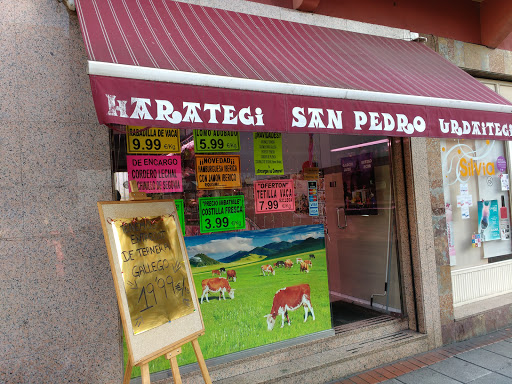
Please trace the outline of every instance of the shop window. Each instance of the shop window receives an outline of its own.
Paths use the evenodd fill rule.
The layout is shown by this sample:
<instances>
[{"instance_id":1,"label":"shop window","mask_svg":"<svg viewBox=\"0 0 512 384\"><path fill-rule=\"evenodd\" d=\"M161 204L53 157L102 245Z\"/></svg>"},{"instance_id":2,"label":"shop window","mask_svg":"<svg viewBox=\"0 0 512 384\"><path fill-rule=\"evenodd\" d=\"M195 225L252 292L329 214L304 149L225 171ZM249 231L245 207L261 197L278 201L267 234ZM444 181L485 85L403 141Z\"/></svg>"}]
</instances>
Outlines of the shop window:
<instances>
[{"instance_id":1,"label":"shop window","mask_svg":"<svg viewBox=\"0 0 512 384\"><path fill-rule=\"evenodd\" d=\"M205 358L211 358L292 338L329 330L339 325L392 312L400 314L402 310L395 227L395 215L389 143L387 138L308 134L267 134L262 137L250 132L220 133L213 143L200 140L210 140L211 131L203 136L192 130L177 130L179 142L173 153L153 154L152 150L165 144L156 141L149 130L137 132L136 153L127 153L127 147L135 143L125 133L126 127L119 127L111 135L114 199L125 200L129 198L130 181L136 180L140 187L157 189L146 191L152 199L173 199L181 206L183 231L207 332L200 340ZM310 291L310 300L298 310L289 312L287 318L272 313L273 302L282 288ZM164 174L170 181L167 192L151 179L159 172L141 168L133 172L135 165L149 161L151 156L175 160L176 167ZM218 277L226 278L235 290L234 296L221 301L217 294L204 294L202 287L205 280ZM241 201L241 205L230 207L229 214L216 217L218 205L232 200ZM179 359L182 365L194 361L193 351L185 349ZM156 360L154 370L167 369L168 362ZM228 149L226 134L236 134L239 144L232 141ZM363 310L354 310L354 303Z\"/></svg>"}]
</instances>

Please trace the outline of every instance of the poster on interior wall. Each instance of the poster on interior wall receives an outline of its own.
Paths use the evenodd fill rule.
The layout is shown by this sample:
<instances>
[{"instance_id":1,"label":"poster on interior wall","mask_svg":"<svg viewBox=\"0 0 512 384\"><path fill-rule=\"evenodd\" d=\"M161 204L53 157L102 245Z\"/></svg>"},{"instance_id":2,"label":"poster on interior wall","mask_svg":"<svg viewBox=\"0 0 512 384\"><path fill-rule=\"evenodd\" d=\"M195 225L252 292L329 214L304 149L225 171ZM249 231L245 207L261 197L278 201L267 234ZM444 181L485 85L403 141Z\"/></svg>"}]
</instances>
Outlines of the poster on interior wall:
<instances>
[{"instance_id":1,"label":"poster on interior wall","mask_svg":"<svg viewBox=\"0 0 512 384\"><path fill-rule=\"evenodd\" d=\"M319 214L319 208L318 193L317 182L315 181L308 181L308 198L309 212L309 216L318 216Z\"/></svg>"},{"instance_id":2,"label":"poster on interior wall","mask_svg":"<svg viewBox=\"0 0 512 384\"><path fill-rule=\"evenodd\" d=\"M481 241L483 242L495 240L499 240L500 238L499 220L498 205L498 200L483 200L478 202L478 232L481 236Z\"/></svg>"},{"instance_id":3,"label":"poster on interior wall","mask_svg":"<svg viewBox=\"0 0 512 384\"><path fill-rule=\"evenodd\" d=\"M255 181L254 184L255 214L295 211L295 200L294 181L290 179L284 180L263 180Z\"/></svg>"},{"instance_id":4,"label":"poster on interior wall","mask_svg":"<svg viewBox=\"0 0 512 384\"><path fill-rule=\"evenodd\" d=\"M187 237L186 244L200 306L207 332L199 340L206 359L244 350L325 330L331 329L331 320L327 274L327 266L323 225L301 226ZM192 351L179 362L183 364L195 362L195 355ZM286 305L294 310L288 308L289 326L286 316L279 313L279 307Z\"/></svg>"},{"instance_id":5,"label":"poster on interior wall","mask_svg":"<svg viewBox=\"0 0 512 384\"><path fill-rule=\"evenodd\" d=\"M376 189L375 180L374 163L371 152L342 158L341 157L342 175L346 215L378 215Z\"/></svg>"},{"instance_id":6,"label":"poster on interior wall","mask_svg":"<svg viewBox=\"0 0 512 384\"><path fill-rule=\"evenodd\" d=\"M284 175L284 169L282 151L282 133L260 132L253 133L254 145L254 155L255 175Z\"/></svg>"},{"instance_id":7,"label":"poster on interior wall","mask_svg":"<svg viewBox=\"0 0 512 384\"><path fill-rule=\"evenodd\" d=\"M133 154L137 153L142 154L157 154L180 153L181 149L180 135L178 129L164 128L152 128L136 126L126 126L127 152Z\"/></svg>"},{"instance_id":8,"label":"poster on interior wall","mask_svg":"<svg viewBox=\"0 0 512 384\"><path fill-rule=\"evenodd\" d=\"M240 136L239 132L233 131L200 130L193 130L194 142L194 149L195 153L204 153L227 152L236 152L240 151Z\"/></svg>"},{"instance_id":9,"label":"poster on interior wall","mask_svg":"<svg viewBox=\"0 0 512 384\"><path fill-rule=\"evenodd\" d=\"M232 189L241 188L240 165L240 155L196 155L196 175L197 189L203 189L207 190L214 189Z\"/></svg>"},{"instance_id":10,"label":"poster on interior wall","mask_svg":"<svg viewBox=\"0 0 512 384\"><path fill-rule=\"evenodd\" d=\"M200 233L206 233L238 230L241 229L245 229L245 210L244 195L237 195L234 196L202 197L198 199L200 226Z\"/></svg>"},{"instance_id":11,"label":"poster on interior wall","mask_svg":"<svg viewBox=\"0 0 512 384\"><path fill-rule=\"evenodd\" d=\"M152 193L177 192L183 192L181 164L181 155L155 156L147 156L127 155L128 180L136 180L139 192Z\"/></svg>"}]
</instances>

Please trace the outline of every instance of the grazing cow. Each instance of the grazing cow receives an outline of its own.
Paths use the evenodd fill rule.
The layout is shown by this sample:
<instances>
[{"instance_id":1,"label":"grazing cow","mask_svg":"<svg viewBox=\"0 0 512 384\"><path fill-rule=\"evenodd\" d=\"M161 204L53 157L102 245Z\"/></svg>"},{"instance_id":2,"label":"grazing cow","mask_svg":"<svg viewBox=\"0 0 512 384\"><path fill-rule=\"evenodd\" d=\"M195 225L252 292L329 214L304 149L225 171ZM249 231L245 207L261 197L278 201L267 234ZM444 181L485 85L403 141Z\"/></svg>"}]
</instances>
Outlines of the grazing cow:
<instances>
[{"instance_id":1,"label":"grazing cow","mask_svg":"<svg viewBox=\"0 0 512 384\"><path fill-rule=\"evenodd\" d=\"M271 265L262 265L261 268L261 270L264 276L266 276L266 274L271 275L269 274L275 275L275 271Z\"/></svg>"},{"instance_id":2,"label":"grazing cow","mask_svg":"<svg viewBox=\"0 0 512 384\"><path fill-rule=\"evenodd\" d=\"M231 288L227 279L223 278L214 278L206 279L202 281L202 294L200 303L202 304L205 297L207 302L209 302L208 293L210 292L214 293L219 292L219 301L222 296L225 301L225 292L228 292L230 298L234 300L234 291L236 290Z\"/></svg>"},{"instance_id":3,"label":"grazing cow","mask_svg":"<svg viewBox=\"0 0 512 384\"><path fill-rule=\"evenodd\" d=\"M310 254L309 257L309 259L315 259L316 258L314 254Z\"/></svg>"},{"instance_id":4,"label":"grazing cow","mask_svg":"<svg viewBox=\"0 0 512 384\"><path fill-rule=\"evenodd\" d=\"M219 270L212 270L211 272L213 277L214 276L219 276L220 278L220 274L221 275Z\"/></svg>"},{"instance_id":5,"label":"grazing cow","mask_svg":"<svg viewBox=\"0 0 512 384\"><path fill-rule=\"evenodd\" d=\"M293 262L291 260L287 259L284 263L284 267L287 268L292 268L293 266Z\"/></svg>"},{"instance_id":6,"label":"grazing cow","mask_svg":"<svg viewBox=\"0 0 512 384\"><path fill-rule=\"evenodd\" d=\"M284 326L285 315L289 326L290 324L290 319L287 311L294 311L303 305L305 312L304 322L306 322L308 317L308 308L311 313L314 321L315 319L314 311L311 304L310 291L310 286L307 284L302 284L300 285L283 288L277 291L274 297L271 312L270 314L263 316L267 318L267 322L268 330L271 331L275 325L276 317L281 314L282 318L282 323L281 328L285 327Z\"/></svg>"},{"instance_id":7,"label":"grazing cow","mask_svg":"<svg viewBox=\"0 0 512 384\"><path fill-rule=\"evenodd\" d=\"M312 264L311 260L305 260L304 263L308 264L309 268L313 267L312 266Z\"/></svg>"},{"instance_id":8,"label":"grazing cow","mask_svg":"<svg viewBox=\"0 0 512 384\"><path fill-rule=\"evenodd\" d=\"M232 281L236 282L236 271L234 270L227 270L227 278L229 281L230 277Z\"/></svg>"},{"instance_id":9,"label":"grazing cow","mask_svg":"<svg viewBox=\"0 0 512 384\"><path fill-rule=\"evenodd\" d=\"M301 262L300 267L300 272L304 272L309 273L309 264L308 264L305 262Z\"/></svg>"},{"instance_id":10,"label":"grazing cow","mask_svg":"<svg viewBox=\"0 0 512 384\"><path fill-rule=\"evenodd\" d=\"M220 267L222 268L219 268L219 270L221 274L225 274L226 273L226 269L224 267Z\"/></svg>"},{"instance_id":11,"label":"grazing cow","mask_svg":"<svg viewBox=\"0 0 512 384\"><path fill-rule=\"evenodd\" d=\"M296 263L299 264L304 261L303 260L302 258L301 258L296 258Z\"/></svg>"},{"instance_id":12,"label":"grazing cow","mask_svg":"<svg viewBox=\"0 0 512 384\"><path fill-rule=\"evenodd\" d=\"M276 261L278 262L274 263L274 266L280 268L280 267L284 267L285 265L284 261Z\"/></svg>"}]
</instances>

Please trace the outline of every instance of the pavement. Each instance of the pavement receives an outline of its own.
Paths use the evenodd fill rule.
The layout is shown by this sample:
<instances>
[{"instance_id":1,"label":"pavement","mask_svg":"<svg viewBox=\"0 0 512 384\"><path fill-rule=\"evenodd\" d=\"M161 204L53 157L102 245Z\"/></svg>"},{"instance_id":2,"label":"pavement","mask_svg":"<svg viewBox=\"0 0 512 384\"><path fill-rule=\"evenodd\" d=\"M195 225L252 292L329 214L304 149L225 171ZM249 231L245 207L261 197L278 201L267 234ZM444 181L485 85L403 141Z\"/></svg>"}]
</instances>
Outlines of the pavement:
<instances>
[{"instance_id":1,"label":"pavement","mask_svg":"<svg viewBox=\"0 0 512 384\"><path fill-rule=\"evenodd\" d=\"M505 328L486 335L477 337L461 342L454 343L431 351L381 366L377 368L331 382L330 384L372 384L376 383L391 384L457 384L461 383L482 384L512 384L512 328Z\"/></svg>"}]
</instances>

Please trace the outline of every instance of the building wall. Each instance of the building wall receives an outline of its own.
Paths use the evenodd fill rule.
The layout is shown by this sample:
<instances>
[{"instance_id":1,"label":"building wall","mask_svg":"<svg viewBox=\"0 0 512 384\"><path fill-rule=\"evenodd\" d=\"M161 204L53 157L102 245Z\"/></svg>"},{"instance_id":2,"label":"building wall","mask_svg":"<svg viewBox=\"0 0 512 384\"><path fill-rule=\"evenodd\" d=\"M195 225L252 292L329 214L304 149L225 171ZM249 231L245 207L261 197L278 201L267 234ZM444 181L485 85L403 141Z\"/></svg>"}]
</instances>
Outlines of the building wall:
<instances>
[{"instance_id":1,"label":"building wall","mask_svg":"<svg viewBox=\"0 0 512 384\"><path fill-rule=\"evenodd\" d=\"M427 167L429 171L429 184L431 199L432 225L435 236L435 252L439 300L439 309L441 320L441 328L443 344L454 342L489 333L498 329L512 324L512 305L497 301L494 308L479 311L457 319L454 312L451 273L451 269L449 260L442 172L441 167L440 139L427 139L427 150L428 154ZM503 75L508 76L512 75L512 59L510 51L499 49L490 49L480 45L429 35L427 39L429 46L457 66L490 77Z\"/></svg>"},{"instance_id":2,"label":"building wall","mask_svg":"<svg viewBox=\"0 0 512 384\"><path fill-rule=\"evenodd\" d=\"M0 137L0 287L2 307L0 317L0 383L15 383L67 382L76 383L119 383L122 377L122 360L117 304L96 205L97 200L112 200L108 136L108 130L97 123L86 70L86 58L76 14L56 0L0 1Z\"/></svg>"}]
</instances>

